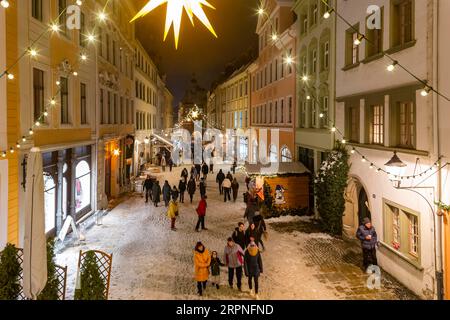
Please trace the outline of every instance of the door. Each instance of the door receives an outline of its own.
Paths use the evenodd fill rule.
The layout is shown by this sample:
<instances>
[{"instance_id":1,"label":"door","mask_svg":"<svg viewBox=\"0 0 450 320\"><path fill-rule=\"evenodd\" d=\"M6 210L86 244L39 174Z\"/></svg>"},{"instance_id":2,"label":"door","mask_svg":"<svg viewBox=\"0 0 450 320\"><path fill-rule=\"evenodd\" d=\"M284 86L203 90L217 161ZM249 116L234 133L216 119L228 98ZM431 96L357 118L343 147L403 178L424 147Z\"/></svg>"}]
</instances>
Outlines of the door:
<instances>
[{"instance_id":1,"label":"door","mask_svg":"<svg viewBox=\"0 0 450 320\"><path fill-rule=\"evenodd\" d=\"M365 218L369 218L371 221L371 213L369 207L369 203L367 194L364 188L365 187L361 187L359 194L358 201L358 211L359 225L362 225L363 221Z\"/></svg>"},{"instance_id":2,"label":"door","mask_svg":"<svg viewBox=\"0 0 450 320\"><path fill-rule=\"evenodd\" d=\"M105 160L105 194L107 195L108 199L108 201L111 197L111 158L109 155Z\"/></svg>"}]
</instances>

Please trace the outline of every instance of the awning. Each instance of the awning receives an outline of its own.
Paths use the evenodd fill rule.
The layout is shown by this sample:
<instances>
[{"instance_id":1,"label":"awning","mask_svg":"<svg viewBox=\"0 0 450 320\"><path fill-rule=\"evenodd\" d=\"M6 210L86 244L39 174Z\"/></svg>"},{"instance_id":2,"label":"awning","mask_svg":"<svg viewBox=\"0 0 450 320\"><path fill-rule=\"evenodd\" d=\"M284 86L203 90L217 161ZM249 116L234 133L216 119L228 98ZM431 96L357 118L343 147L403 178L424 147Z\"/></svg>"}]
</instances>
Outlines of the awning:
<instances>
[{"instance_id":1,"label":"awning","mask_svg":"<svg viewBox=\"0 0 450 320\"><path fill-rule=\"evenodd\" d=\"M260 164L261 163L255 164L246 164L245 167L247 174L252 175L276 175L293 174L300 175L304 174L308 174L311 172L300 162L281 162L279 163L274 163L266 165Z\"/></svg>"}]
</instances>

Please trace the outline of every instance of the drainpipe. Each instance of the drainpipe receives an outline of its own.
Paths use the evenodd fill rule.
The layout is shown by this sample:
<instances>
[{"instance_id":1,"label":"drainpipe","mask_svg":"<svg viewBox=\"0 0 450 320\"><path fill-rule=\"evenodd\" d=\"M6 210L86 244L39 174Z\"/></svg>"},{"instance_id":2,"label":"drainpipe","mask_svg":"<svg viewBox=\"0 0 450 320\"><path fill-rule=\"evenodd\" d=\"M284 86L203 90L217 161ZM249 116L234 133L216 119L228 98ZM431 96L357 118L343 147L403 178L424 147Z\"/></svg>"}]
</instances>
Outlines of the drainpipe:
<instances>
[{"instance_id":1,"label":"drainpipe","mask_svg":"<svg viewBox=\"0 0 450 320\"><path fill-rule=\"evenodd\" d=\"M435 251L437 263L435 267L436 271L437 299L442 301L444 298L444 289L443 266L443 254L442 231L442 216L438 215L436 221L435 229L436 243ZM437 90L439 90L439 17L439 0L433 0L433 87ZM440 157L441 153L439 131L439 96L435 93L433 96L433 134L435 147L434 147L436 155ZM437 193L438 201L442 201L442 170L439 170L437 178ZM439 160L439 169L442 165L441 160Z\"/></svg>"}]
</instances>

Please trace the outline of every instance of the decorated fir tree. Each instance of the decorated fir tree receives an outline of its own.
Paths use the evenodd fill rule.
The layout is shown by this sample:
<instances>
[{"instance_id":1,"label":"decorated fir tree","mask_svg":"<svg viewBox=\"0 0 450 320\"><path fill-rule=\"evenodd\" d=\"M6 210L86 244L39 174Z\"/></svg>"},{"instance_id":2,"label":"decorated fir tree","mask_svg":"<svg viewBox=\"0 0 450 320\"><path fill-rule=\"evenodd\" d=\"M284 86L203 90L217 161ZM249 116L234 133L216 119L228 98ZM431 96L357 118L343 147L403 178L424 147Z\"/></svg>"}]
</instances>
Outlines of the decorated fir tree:
<instances>
[{"instance_id":1,"label":"decorated fir tree","mask_svg":"<svg viewBox=\"0 0 450 320\"><path fill-rule=\"evenodd\" d=\"M0 300L16 300L20 293L21 288L20 283L20 273L21 269L17 254L19 250L12 244L8 244L5 248L0 255Z\"/></svg>"},{"instance_id":2,"label":"decorated fir tree","mask_svg":"<svg viewBox=\"0 0 450 320\"><path fill-rule=\"evenodd\" d=\"M101 275L97 262L97 258L94 252L90 251L86 253L85 258L80 271L80 281L79 288L76 289L75 296L75 300L106 300L105 294L106 286L105 281Z\"/></svg>"},{"instance_id":3,"label":"decorated fir tree","mask_svg":"<svg viewBox=\"0 0 450 320\"><path fill-rule=\"evenodd\" d=\"M350 168L349 161L349 155L344 145L337 142L335 148L330 154L326 161L323 162L321 167L315 178L314 184L315 195L317 199L317 207L324 227L326 231L334 235L341 235L343 228L343 216L345 209L345 204L344 193L347 186L348 176Z\"/></svg>"}]
</instances>

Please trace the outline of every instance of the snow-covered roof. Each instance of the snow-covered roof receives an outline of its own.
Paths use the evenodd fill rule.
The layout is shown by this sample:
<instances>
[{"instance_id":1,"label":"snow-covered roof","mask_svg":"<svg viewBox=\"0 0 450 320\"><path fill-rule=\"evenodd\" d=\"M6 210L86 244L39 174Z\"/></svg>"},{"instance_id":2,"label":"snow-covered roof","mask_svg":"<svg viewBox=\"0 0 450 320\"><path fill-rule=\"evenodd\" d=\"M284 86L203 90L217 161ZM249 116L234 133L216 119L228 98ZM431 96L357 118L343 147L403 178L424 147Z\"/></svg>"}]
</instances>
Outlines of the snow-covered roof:
<instances>
[{"instance_id":1,"label":"snow-covered roof","mask_svg":"<svg viewBox=\"0 0 450 320\"><path fill-rule=\"evenodd\" d=\"M305 174L311 172L300 162L281 162L279 163L273 163L270 165L264 165L260 163L256 164L246 164L245 167L246 172L250 175L272 175L295 174Z\"/></svg>"}]
</instances>

